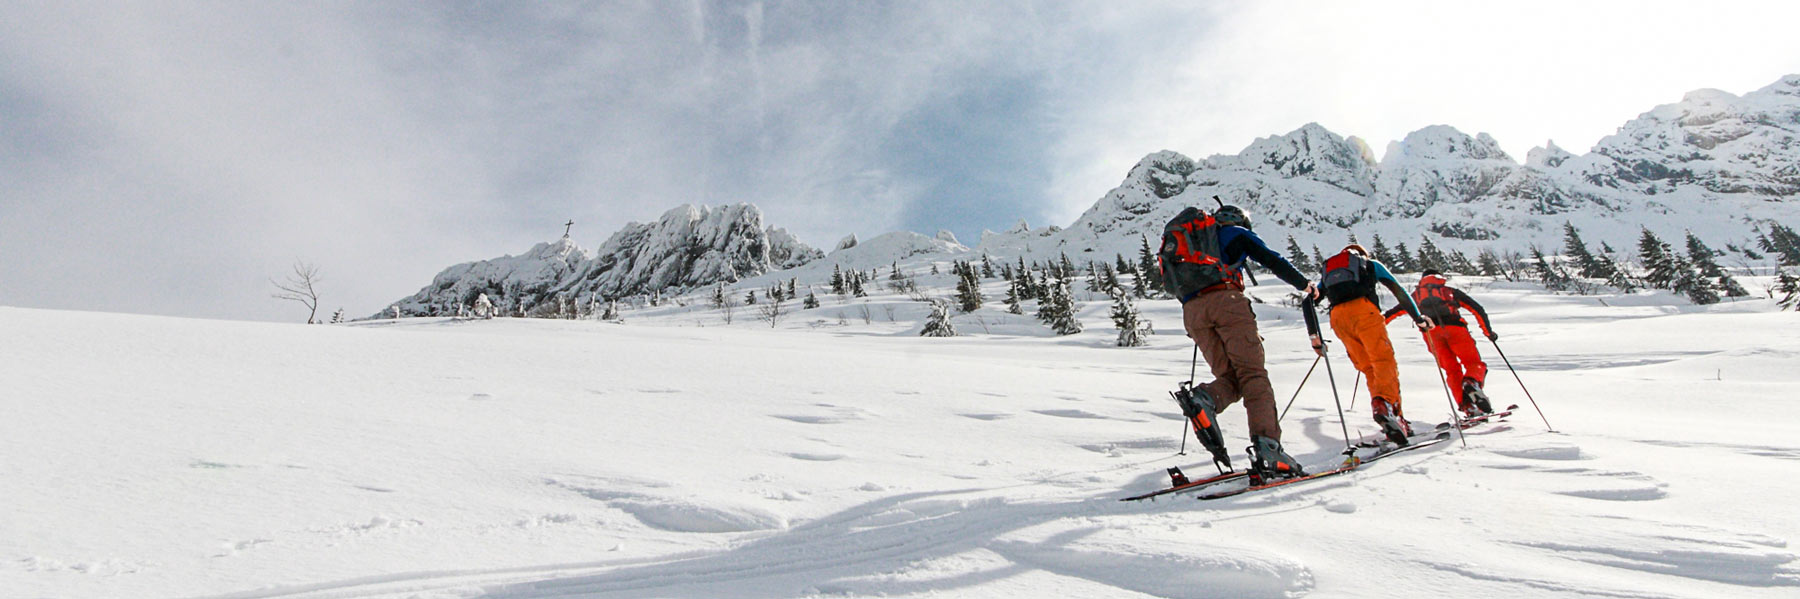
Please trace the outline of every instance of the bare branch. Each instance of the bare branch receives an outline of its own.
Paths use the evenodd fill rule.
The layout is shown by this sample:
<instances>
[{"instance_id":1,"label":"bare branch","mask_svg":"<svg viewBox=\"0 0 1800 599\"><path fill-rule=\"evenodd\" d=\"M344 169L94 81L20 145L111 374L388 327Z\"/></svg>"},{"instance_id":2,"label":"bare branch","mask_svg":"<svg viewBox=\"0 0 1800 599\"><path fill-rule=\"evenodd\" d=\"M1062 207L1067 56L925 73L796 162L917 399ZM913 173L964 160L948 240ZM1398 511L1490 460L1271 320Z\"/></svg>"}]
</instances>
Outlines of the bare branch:
<instances>
[{"instance_id":1,"label":"bare branch","mask_svg":"<svg viewBox=\"0 0 1800 599\"><path fill-rule=\"evenodd\" d=\"M279 281L270 279L271 284L280 292L271 295L277 299L299 302L309 310L307 324L315 324L317 317L318 296L315 284L320 280L318 266L298 261L293 266L293 273Z\"/></svg>"}]
</instances>

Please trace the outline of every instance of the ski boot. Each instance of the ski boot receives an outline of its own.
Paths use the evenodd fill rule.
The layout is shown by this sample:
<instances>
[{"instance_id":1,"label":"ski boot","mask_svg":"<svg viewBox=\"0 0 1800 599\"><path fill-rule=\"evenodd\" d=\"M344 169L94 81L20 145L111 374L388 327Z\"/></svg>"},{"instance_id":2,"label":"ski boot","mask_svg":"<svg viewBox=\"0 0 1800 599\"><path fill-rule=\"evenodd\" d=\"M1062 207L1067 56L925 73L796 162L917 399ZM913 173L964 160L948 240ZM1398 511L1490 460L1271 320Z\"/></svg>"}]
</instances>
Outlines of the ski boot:
<instances>
[{"instance_id":1,"label":"ski boot","mask_svg":"<svg viewBox=\"0 0 1800 599\"><path fill-rule=\"evenodd\" d=\"M1183 381L1176 392L1171 393L1181 407L1184 415L1191 421L1195 435L1201 443L1212 455L1216 467L1223 473L1232 471L1228 452L1225 447L1222 432L1216 421L1217 410L1214 400L1204 389L1191 385L1191 381Z\"/></svg>"},{"instance_id":2,"label":"ski boot","mask_svg":"<svg viewBox=\"0 0 1800 599\"><path fill-rule=\"evenodd\" d=\"M1408 439L1412 434L1410 424L1404 417L1399 406L1394 404L1383 398L1377 397L1372 400L1372 410L1375 420L1380 426L1388 440L1399 446L1406 446L1410 444Z\"/></svg>"},{"instance_id":3,"label":"ski boot","mask_svg":"<svg viewBox=\"0 0 1800 599\"><path fill-rule=\"evenodd\" d=\"M1280 441L1259 435L1252 435L1253 445L1246 449L1251 457L1250 471L1253 478L1268 481L1302 476L1306 474L1299 462L1283 450Z\"/></svg>"},{"instance_id":4,"label":"ski boot","mask_svg":"<svg viewBox=\"0 0 1800 599\"><path fill-rule=\"evenodd\" d=\"M1465 399L1465 404L1472 404L1473 409L1478 410L1480 415L1492 414L1493 410L1489 399L1481 387L1482 383L1473 379L1465 378L1463 382L1463 395Z\"/></svg>"}]
</instances>

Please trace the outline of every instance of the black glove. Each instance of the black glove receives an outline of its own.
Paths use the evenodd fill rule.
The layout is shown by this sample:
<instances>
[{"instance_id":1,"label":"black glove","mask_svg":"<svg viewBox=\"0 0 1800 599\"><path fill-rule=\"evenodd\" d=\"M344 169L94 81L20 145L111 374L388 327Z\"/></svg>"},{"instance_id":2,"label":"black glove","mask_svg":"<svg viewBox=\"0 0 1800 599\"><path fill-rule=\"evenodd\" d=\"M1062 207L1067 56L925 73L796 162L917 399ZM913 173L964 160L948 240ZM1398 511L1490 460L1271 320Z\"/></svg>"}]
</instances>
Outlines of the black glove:
<instances>
[{"instance_id":1,"label":"black glove","mask_svg":"<svg viewBox=\"0 0 1800 599\"><path fill-rule=\"evenodd\" d=\"M1497 341L1498 334L1490 331L1485 336L1491 341Z\"/></svg>"}]
</instances>

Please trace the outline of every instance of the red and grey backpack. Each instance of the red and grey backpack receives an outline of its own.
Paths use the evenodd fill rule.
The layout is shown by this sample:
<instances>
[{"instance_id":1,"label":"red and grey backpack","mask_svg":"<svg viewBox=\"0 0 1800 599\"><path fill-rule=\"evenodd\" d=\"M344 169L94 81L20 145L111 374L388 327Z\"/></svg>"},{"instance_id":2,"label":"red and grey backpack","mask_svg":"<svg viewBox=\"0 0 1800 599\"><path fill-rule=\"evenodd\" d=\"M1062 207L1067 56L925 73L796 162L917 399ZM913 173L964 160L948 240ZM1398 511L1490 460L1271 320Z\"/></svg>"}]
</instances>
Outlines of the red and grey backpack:
<instances>
[{"instance_id":1,"label":"red and grey backpack","mask_svg":"<svg viewBox=\"0 0 1800 599\"><path fill-rule=\"evenodd\" d=\"M1166 224L1158 257L1164 290L1177 298L1186 298L1210 287L1236 279L1235 270L1222 261L1218 232L1222 225L1211 215L1195 207L1188 207Z\"/></svg>"},{"instance_id":2,"label":"red and grey backpack","mask_svg":"<svg viewBox=\"0 0 1800 599\"><path fill-rule=\"evenodd\" d=\"M1360 297L1373 299L1375 295L1375 277L1371 263L1362 255L1348 248L1325 260L1320 288L1329 301L1334 305Z\"/></svg>"}]
</instances>

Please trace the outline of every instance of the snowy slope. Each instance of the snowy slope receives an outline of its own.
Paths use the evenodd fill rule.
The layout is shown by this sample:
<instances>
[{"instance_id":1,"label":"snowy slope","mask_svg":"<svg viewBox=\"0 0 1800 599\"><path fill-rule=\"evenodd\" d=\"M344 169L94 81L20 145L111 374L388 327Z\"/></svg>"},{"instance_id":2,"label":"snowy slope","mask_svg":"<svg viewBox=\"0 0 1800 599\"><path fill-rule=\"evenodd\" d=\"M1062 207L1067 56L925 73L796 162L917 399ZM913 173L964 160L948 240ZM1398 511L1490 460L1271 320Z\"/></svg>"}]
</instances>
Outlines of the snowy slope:
<instances>
[{"instance_id":1,"label":"snowy slope","mask_svg":"<svg viewBox=\"0 0 1800 599\"><path fill-rule=\"evenodd\" d=\"M1083 306L1088 332L1063 338L991 306L955 320L971 337L920 339L918 303L886 292L798 313L776 326L689 305L627 311L624 324L530 319L371 321L350 326L279 325L0 308L1 438L0 587L8 597L1130 597L1794 597L1800 512L1783 508L1800 488L1800 427L1787 393L1799 383L1800 329L1763 299L1696 309L1659 295L1553 297L1521 285L1462 281L1493 312L1505 348L1558 432L1548 432L1497 358L1489 387L1498 402L1526 403L1523 414L1456 443L1387 460L1345 477L1217 502L1118 503L1117 497L1158 487L1168 465L1204 472L1200 455L1176 456L1182 424L1166 392L1187 375L1189 346L1176 330L1173 301L1144 305L1158 331L1150 348L1114 349L1103 301ZM1343 441L1322 372L1304 387L1285 427L1290 450L1312 465L1332 462ZM1312 361L1293 310L1258 304L1277 394L1286 402ZM1447 418L1446 400L1419 340L1395 327L1408 413L1421 422ZM1373 433L1363 393L1353 402L1346 359L1332 357L1354 435ZM1248 445L1238 410L1221 416L1232 447Z\"/></svg>"}]
</instances>

